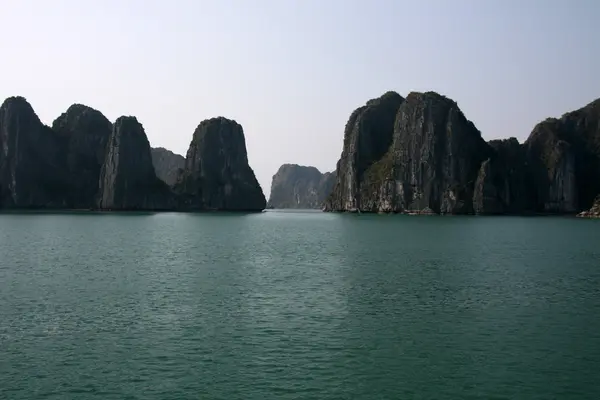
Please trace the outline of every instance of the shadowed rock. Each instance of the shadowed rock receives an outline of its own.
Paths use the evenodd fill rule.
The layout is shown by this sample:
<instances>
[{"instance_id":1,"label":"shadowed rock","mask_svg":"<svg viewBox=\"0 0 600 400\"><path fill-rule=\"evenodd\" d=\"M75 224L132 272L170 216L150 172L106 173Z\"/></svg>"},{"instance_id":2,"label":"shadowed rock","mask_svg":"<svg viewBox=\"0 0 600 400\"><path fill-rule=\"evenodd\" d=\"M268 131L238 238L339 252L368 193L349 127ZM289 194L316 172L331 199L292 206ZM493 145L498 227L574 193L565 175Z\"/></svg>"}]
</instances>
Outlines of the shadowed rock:
<instances>
[{"instance_id":1,"label":"shadowed rock","mask_svg":"<svg viewBox=\"0 0 600 400\"><path fill-rule=\"evenodd\" d=\"M248 162L244 133L242 127L236 122L223 117L219 117L202 121L195 130L190 146L186 155L185 166L177 181L175 188L180 200L179 206L185 210L219 210L242 211L262 211L266 206L266 201L261 188Z\"/></svg>"},{"instance_id":2,"label":"shadowed rock","mask_svg":"<svg viewBox=\"0 0 600 400\"><path fill-rule=\"evenodd\" d=\"M482 163L475 183L473 203L476 214L512 214L531 213L535 211L535 192L531 172L527 162L525 149L514 137L504 140L493 140L488 143L491 149L490 157Z\"/></svg>"},{"instance_id":3,"label":"shadowed rock","mask_svg":"<svg viewBox=\"0 0 600 400\"><path fill-rule=\"evenodd\" d=\"M98 195L100 174L106 155L107 144L112 132L112 124L103 114L92 108L79 104L75 104L53 122L52 128L61 138L65 144L65 161L67 170L69 187L65 194L66 207L75 209L90 208L95 208Z\"/></svg>"},{"instance_id":4,"label":"shadowed rock","mask_svg":"<svg viewBox=\"0 0 600 400\"><path fill-rule=\"evenodd\" d=\"M534 175L536 191L536 206L541 212L560 213L571 213L589 208L592 204L595 196L600 192L600 98L582 108L564 115L559 119L547 119L536 126L525 143L529 161Z\"/></svg>"},{"instance_id":5,"label":"shadowed rock","mask_svg":"<svg viewBox=\"0 0 600 400\"><path fill-rule=\"evenodd\" d=\"M514 138L485 143L477 129L463 114L455 102L434 92L412 93L398 106L391 141L387 149L382 150L389 141L390 114L381 110L382 99L392 99L389 93L357 110L352 114L346 127L343 151L337 169L337 179L333 192L326 202L325 211L352 211L421 213L424 209L428 212L458 214L472 214L574 213L590 207L595 195L600 192L600 99L578 110L566 114L559 119L549 119L537 125L523 146ZM380 129L369 129L377 124L372 120L364 120L364 114L368 109L377 122ZM371 144L375 139L382 145L373 152Z\"/></svg>"},{"instance_id":6,"label":"shadowed rock","mask_svg":"<svg viewBox=\"0 0 600 400\"><path fill-rule=\"evenodd\" d=\"M115 122L108 142L106 158L102 167L100 179L98 208L105 210L158 210L171 209L173 204L168 186L156 176L152 162L149 142L142 126L135 117L120 117Z\"/></svg>"},{"instance_id":7,"label":"shadowed rock","mask_svg":"<svg viewBox=\"0 0 600 400\"><path fill-rule=\"evenodd\" d=\"M473 187L482 162L488 157L489 148L472 122L467 120L455 102L434 92L410 93L400 108L396 119L393 144L390 152L393 163L394 188L398 201L390 201L396 210L412 212L429 208L437 213L460 214L469 214L474 212L472 200L473 196Z\"/></svg>"},{"instance_id":8,"label":"shadowed rock","mask_svg":"<svg viewBox=\"0 0 600 400\"><path fill-rule=\"evenodd\" d=\"M355 126L347 130L342 157L338 165L336 186L326 205L326 210L336 210L351 211L355 209L371 212L396 212L419 213L424 210L437 213L473 213L473 189L481 164L489 155L489 148L474 125L466 119L455 102L434 92L421 93L411 93L403 102L399 95L379 117L380 128L361 131L360 114L365 111L356 110L347 126ZM368 162L352 163L356 156L350 157L351 163L345 160L349 155L362 153L360 143L370 143L368 136L379 137L377 152L369 151ZM363 133L366 137L361 141L353 140L353 132ZM397 104L397 112L392 112Z\"/></svg>"},{"instance_id":9,"label":"shadowed rock","mask_svg":"<svg viewBox=\"0 0 600 400\"><path fill-rule=\"evenodd\" d=\"M404 99L398 94L394 92L388 92L380 97L369 101L363 106L355 110L351 115L346 125L344 133L344 143L341 157L337 164L334 188L325 205L325 210L338 211L351 211L364 208L361 204L361 187L368 187L374 184L371 176L364 177L367 170L380 160L388 150L393 138L394 123L397 112Z\"/></svg>"},{"instance_id":10,"label":"shadowed rock","mask_svg":"<svg viewBox=\"0 0 600 400\"><path fill-rule=\"evenodd\" d=\"M58 208L65 207L64 193L68 190L68 177L61 157L64 145L52 129L42 124L29 103L22 97L12 97L5 100L0 109L0 207L7 208Z\"/></svg>"}]
</instances>

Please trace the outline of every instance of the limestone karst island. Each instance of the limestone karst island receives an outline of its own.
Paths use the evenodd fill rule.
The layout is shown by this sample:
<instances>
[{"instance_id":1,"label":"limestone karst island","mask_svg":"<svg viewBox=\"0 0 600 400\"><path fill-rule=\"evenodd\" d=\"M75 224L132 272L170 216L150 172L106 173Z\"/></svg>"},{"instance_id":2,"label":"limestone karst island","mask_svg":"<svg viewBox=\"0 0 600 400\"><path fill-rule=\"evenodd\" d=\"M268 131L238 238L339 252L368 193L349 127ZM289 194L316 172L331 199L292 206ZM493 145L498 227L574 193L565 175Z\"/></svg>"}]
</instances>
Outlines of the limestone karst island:
<instances>
[{"instance_id":1,"label":"limestone karst island","mask_svg":"<svg viewBox=\"0 0 600 400\"><path fill-rule=\"evenodd\" d=\"M335 171L322 173L314 167L284 164L273 177L268 203L248 161L243 127L235 121L222 117L202 121L195 130L185 158L162 148L151 148L141 122L131 116L124 116L111 123L101 112L87 106L75 104L53 122L51 127L42 124L30 104L22 96L5 99L0 111L0 208L5 209L140 210L165 211L260 211L266 208L302 208L332 211L424 214L576 214L587 217L599 216L600 192L600 99L557 118L549 118L536 125L524 144L512 138L486 142L477 128L462 112L456 102L435 92L411 93L405 98L394 92L388 92L353 111L345 127L342 151Z\"/></svg>"}]
</instances>

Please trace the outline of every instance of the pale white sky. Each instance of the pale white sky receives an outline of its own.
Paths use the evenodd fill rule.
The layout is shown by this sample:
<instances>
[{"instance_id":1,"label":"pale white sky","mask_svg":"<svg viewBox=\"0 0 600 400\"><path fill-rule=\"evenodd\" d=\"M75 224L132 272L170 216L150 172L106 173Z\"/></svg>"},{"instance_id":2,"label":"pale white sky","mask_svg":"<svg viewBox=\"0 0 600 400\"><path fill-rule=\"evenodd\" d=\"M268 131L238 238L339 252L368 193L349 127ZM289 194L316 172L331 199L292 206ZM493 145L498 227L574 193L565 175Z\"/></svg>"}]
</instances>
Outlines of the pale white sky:
<instances>
[{"instance_id":1,"label":"pale white sky","mask_svg":"<svg viewBox=\"0 0 600 400\"><path fill-rule=\"evenodd\" d=\"M282 163L312 164L323 171L333 170L341 152L344 125L353 109L390 89L406 96L410 90L435 90L454 99L487 139L514 136L523 141L538 121L582 106L600 96L600 24L600 2L593 0L430 0L426 1L374 0L367 2L355 0L177 0L166 1L120 0L88 1L0 0L0 97L24 95L47 125L73 103L82 103L98 109L113 121L121 115L135 115L143 123L152 146L164 146L184 156L194 130L201 120L220 115L235 119L244 126L250 162L267 196L271 177Z\"/></svg>"}]
</instances>

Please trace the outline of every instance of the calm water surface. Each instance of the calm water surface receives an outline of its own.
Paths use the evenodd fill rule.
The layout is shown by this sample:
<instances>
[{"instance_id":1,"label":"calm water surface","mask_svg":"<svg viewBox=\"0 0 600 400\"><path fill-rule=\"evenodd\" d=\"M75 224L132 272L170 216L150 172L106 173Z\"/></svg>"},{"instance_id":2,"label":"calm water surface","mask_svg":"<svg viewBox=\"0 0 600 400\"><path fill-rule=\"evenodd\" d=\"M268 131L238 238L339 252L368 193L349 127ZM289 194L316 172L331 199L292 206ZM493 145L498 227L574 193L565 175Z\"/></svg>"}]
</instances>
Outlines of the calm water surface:
<instances>
[{"instance_id":1,"label":"calm water surface","mask_svg":"<svg viewBox=\"0 0 600 400\"><path fill-rule=\"evenodd\" d=\"M560 218L429 217L340 215L306 212L271 212L250 215L178 214L56 214L0 215L0 399L534 399L600 399L600 221Z\"/></svg>"}]
</instances>

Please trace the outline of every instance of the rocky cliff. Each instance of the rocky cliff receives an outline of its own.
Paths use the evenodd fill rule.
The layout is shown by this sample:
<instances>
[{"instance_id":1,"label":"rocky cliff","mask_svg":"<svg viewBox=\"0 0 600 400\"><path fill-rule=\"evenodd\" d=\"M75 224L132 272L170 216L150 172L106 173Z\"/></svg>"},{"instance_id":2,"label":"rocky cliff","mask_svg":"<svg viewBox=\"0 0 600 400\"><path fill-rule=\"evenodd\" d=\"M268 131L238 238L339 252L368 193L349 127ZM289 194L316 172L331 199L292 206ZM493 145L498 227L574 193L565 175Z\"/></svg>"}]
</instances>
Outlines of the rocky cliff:
<instances>
[{"instance_id":1,"label":"rocky cliff","mask_svg":"<svg viewBox=\"0 0 600 400\"><path fill-rule=\"evenodd\" d=\"M242 127L235 121L221 117L203 120L195 130L190 146L187 152L184 168L174 187L179 197L179 207L185 210L220 210L243 211L260 211L266 207L266 201L261 188L248 162L244 133Z\"/></svg>"},{"instance_id":2,"label":"rocky cliff","mask_svg":"<svg viewBox=\"0 0 600 400\"><path fill-rule=\"evenodd\" d=\"M535 190L533 186L533 180L528 163L525 149L515 137L504 140L493 140L487 143L491 149L487 152L488 157L481 165L475 182L473 202L475 214L518 214L535 212Z\"/></svg>"},{"instance_id":3,"label":"rocky cliff","mask_svg":"<svg viewBox=\"0 0 600 400\"><path fill-rule=\"evenodd\" d=\"M272 178L271 192L268 207L284 209L288 208L305 209L322 209L325 200L330 193L333 187L335 174L331 173L322 174L317 168L308 166L302 166L294 164L283 164Z\"/></svg>"},{"instance_id":4,"label":"rocky cliff","mask_svg":"<svg viewBox=\"0 0 600 400\"><path fill-rule=\"evenodd\" d=\"M515 138L485 142L472 122L467 119L454 101L434 92L410 93L405 100L391 91L380 98L372 100L352 113L345 129L343 151L337 166L337 174L335 186L325 205L325 211L341 211L474 214L573 213L590 207L595 195L600 192L600 99L579 110L566 114L559 119L549 119L537 125L525 143L520 145Z\"/></svg>"},{"instance_id":5,"label":"rocky cliff","mask_svg":"<svg viewBox=\"0 0 600 400\"><path fill-rule=\"evenodd\" d=\"M92 108L79 104L74 104L53 122L52 129L61 139L63 143L63 159L65 164L69 187L64 191L65 204L67 208L78 209L86 209L95 208L99 189L100 172L106 156L107 144L112 132L112 124L103 114Z\"/></svg>"},{"instance_id":6,"label":"rocky cliff","mask_svg":"<svg viewBox=\"0 0 600 400\"><path fill-rule=\"evenodd\" d=\"M595 196L600 192L600 98L578 110L564 114L560 119L550 118L538 124L534 129L524 145L528 154L535 180L536 196L536 208L542 212L555 213L571 213L589 208L592 204Z\"/></svg>"},{"instance_id":7,"label":"rocky cliff","mask_svg":"<svg viewBox=\"0 0 600 400\"><path fill-rule=\"evenodd\" d=\"M362 146L352 146L355 141L345 139L345 147L339 164L336 186L326 205L327 210L359 210L368 212L451 213L473 213L473 189L481 164L489 155L489 148L474 125L467 120L455 102L434 92L421 93L410 93L404 101L398 96L393 104L398 106L395 113L390 105L377 130L361 131L364 123L354 117L357 112L361 114L360 108L350 118L349 125L355 125L347 132L358 132L380 138L377 153L368 148L368 157L361 157ZM355 154L351 159L363 159L362 168L345 168L344 158L349 154Z\"/></svg>"},{"instance_id":8,"label":"rocky cliff","mask_svg":"<svg viewBox=\"0 0 600 400\"><path fill-rule=\"evenodd\" d=\"M224 118L216 118L202 122L194 134L187 160L163 148L151 149L142 125L133 117L121 117L113 124L100 112L84 105L74 104L55 120L51 127L44 126L29 103L23 97L12 97L5 100L0 109L0 209L44 209L159 210L238 210L257 211L265 208L264 195L248 163L244 135L240 125ZM168 184L178 188L173 190Z\"/></svg>"},{"instance_id":9,"label":"rocky cliff","mask_svg":"<svg viewBox=\"0 0 600 400\"><path fill-rule=\"evenodd\" d=\"M182 171L185 164L185 158L182 156L164 148L161 147L157 148L152 148L151 151L152 161L157 177L172 187L176 182L178 175Z\"/></svg>"},{"instance_id":10,"label":"rocky cliff","mask_svg":"<svg viewBox=\"0 0 600 400\"><path fill-rule=\"evenodd\" d=\"M360 192L362 188L374 185L372 176L365 177L367 170L384 157L392 142L394 127L394 122L400 106L404 100L400 95L394 92L387 92L380 97L369 101L363 106L354 111L346 125L344 133L344 142L342 154L337 164L336 179L333 190L325 204L325 209L335 211L345 210L350 211L372 207L361 205ZM381 171L382 176L386 175L389 171ZM372 169L368 174L373 175ZM375 171L376 176L380 171Z\"/></svg>"},{"instance_id":11,"label":"rocky cliff","mask_svg":"<svg viewBox=\"0 0 600 400\"><path fill-rule=\"evenodd\" d=\"M152 162L150 147L146 134L142 126L135 117L120 117L115 122L108 141L106 155L100 174L98 208L105 210L162 210L173 209L174 203L168 185L157 178Z\"/></svg>"},{"instance_id":12,"label":"rocky cliff","mask_svg":"<svg viewBox=\"0 0 600 400\"><path fill-rule=\"evenodd\" d=\"M69 188L69 180L62 155L64 150L62 141L53 130L42 124L29 103L23 97L12 97L5 100L0 109L0 207L7 208L60 208L65 206L64 194Z\"/></svg>"}]
</instances>

